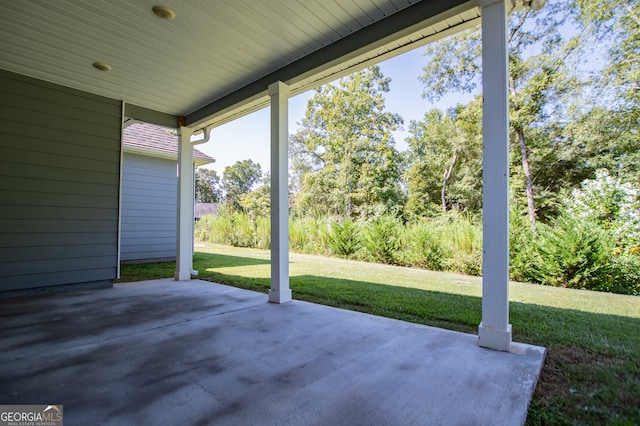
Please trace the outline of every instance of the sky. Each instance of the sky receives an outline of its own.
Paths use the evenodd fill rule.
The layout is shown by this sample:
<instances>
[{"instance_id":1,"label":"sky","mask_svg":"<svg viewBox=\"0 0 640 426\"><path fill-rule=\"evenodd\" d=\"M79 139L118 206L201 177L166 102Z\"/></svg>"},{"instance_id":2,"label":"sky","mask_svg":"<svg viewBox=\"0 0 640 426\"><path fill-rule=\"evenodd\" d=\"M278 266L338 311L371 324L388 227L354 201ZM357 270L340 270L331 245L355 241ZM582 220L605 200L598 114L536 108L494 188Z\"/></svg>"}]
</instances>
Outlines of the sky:
<instances>
[{"instance_id":1,"label":"sky","mask_svg":"<svg viewBox=\"0 0 640 426\"><path fill-rule=\"evenodd\" d=\"M410 120L420 120L430 108L447 108L461 102L467 102L473 95L451 95L434 104L422 98L422 86L418 79L426 63L423 55L424 47L420 47L379 64L383 75L391 79L389 92L385 93L387 111L400 114L404 121L404 129L393 133L397 149L403 152L407 147L405 140ZM215 158L217 162L205 167L215 170L221 177L225 167L241 160L250 159L260 164L263 173L270 169L270 108L265 108L251 114L213 129L210 141L196 148ZM289 99L289 134L294 134L300 126L305 114L307 102L315 93L311 90Z\"/></svg>"}]
</instances>

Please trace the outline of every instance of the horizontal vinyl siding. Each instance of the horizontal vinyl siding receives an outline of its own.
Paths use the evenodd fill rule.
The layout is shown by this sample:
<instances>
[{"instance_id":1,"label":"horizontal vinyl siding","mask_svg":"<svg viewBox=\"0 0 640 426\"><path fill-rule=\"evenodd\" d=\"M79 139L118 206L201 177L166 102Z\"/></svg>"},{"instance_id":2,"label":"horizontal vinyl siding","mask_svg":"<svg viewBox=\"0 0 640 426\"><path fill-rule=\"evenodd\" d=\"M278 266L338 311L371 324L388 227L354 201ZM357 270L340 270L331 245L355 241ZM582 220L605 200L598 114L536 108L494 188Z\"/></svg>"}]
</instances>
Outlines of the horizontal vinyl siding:
<instances>
[{"instance_id":1,"label":"horizontal vinyl siding","mask_svg":"<svg viewBox=\"0 0 640 426\"><path fill-rule=\"evenodd\" d=\"M121 102L0 70L0 291L92 282L116 279L117 270L118 197L121 126Z\"/></svg>"},{"instance_id":2,"label":"horizontal vinyl siding","mask_svg":"<svg viewBox=\"0 0 640 426\"><path fill-rule=\"evenodd\" d=\"M168 160L124 152L123 158L121 232L121 260L127 261L168 258L175 258L176 252L176 211L177 189L176 160Z\"/></svg>"}]
</instances>

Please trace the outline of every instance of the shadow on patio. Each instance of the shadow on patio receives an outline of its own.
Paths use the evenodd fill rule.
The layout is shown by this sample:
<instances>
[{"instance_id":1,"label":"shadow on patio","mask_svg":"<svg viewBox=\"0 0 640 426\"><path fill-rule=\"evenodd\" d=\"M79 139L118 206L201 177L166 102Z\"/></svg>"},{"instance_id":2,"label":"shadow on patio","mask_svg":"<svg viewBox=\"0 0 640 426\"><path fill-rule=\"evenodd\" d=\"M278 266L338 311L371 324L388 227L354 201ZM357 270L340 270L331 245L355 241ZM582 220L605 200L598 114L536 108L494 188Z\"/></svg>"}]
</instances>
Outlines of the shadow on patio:
<instances>
[{"instance_id":1,"label":"shadow on patio","mask_svg":"<svg viewBox=\"0 0 640 426\"><path fill-rule=\"evenodd\" d=\"M475 336L298 301L282 305L268 304L264 294L201 281L178 283L167 279L117 285L111 289L2 300L0 335L3 343L0 392L6 404L47 403L64 405L67 424L328 424L522 424L543 360L543 349L514 343L515 353L503 353L479 348Z\"/></svg>"}]
</instances>

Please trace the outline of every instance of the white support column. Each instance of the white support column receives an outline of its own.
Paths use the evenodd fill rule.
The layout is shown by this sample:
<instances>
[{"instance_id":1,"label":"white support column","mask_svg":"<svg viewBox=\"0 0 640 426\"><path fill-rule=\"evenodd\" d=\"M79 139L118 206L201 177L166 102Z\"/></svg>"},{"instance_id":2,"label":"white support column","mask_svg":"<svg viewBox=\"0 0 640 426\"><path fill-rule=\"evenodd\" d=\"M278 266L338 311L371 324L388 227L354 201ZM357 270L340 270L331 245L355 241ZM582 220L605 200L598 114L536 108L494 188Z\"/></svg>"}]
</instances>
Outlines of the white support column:
<instances>
[{"instance_id":1,"label":"white support column","mask_svg":"<svg viewBox=\"0 0 640 426\"><path fill-rule=\"evenodd\" d=\"M281 82L275 82L268 87L268 92L271 98L271 288L269 292L269 302L276 303L283 303L291 301L292 293L289 286L288 213L288 100L290 92L288 86Z\"/></svg>"},{"instance_id":2,"label":"white support column","mask_svg":"<svg viewBox=\"0 0 640 426\"><path fill-rule=\"evenodd\" d=\"M508 287L509 267L509 148L507 21L507 6L505 0L480 0L482 19L483 128L483 272L482 321L479 327L479 346L509 352L512 339L511 325L509 323L509 291Z\"/></svg>"},{"instance_id":3,"label":"white support column","mask_svg":"<svg viewBox=\"0 0 640 426\"><path fill-rule=\"evenodd\" d=\"M191 280L191 275L196 273L193 269L193 237L194 215L194 179L193 152L191 142L192 129L185 127L180 127L178 131L179 144L178 153L178 182L177 205L177 234L176 241L177 247L175 280L180 281Z\"/></svg>"}]
</instances>

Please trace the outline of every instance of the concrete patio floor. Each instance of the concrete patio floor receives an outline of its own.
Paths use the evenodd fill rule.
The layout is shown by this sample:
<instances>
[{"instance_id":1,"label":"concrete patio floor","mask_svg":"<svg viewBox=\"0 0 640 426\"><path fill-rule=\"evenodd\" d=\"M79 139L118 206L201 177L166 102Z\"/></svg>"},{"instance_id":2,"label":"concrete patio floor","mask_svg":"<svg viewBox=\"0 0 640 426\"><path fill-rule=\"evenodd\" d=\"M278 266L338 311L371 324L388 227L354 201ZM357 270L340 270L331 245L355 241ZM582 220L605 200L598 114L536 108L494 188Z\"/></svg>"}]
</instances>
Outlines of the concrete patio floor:
<instances>
[{"instance_id":1,"label":"concrete patio floor","mask_svg":"<svg viewBox=\"0 0 640 426\"><path fill-rule=\"evenodd\" d=\"M544 358L544 348L516 343L511 354L479 348L475 336L298 301L280 305L268 304L266 295L196 280L180 283L168 279L116 285L109 289L85 291L0 300L0 404L64 404L65 425L111 424L116 425L417 425L522 425Z\"/></svg>"}]
</instances>

